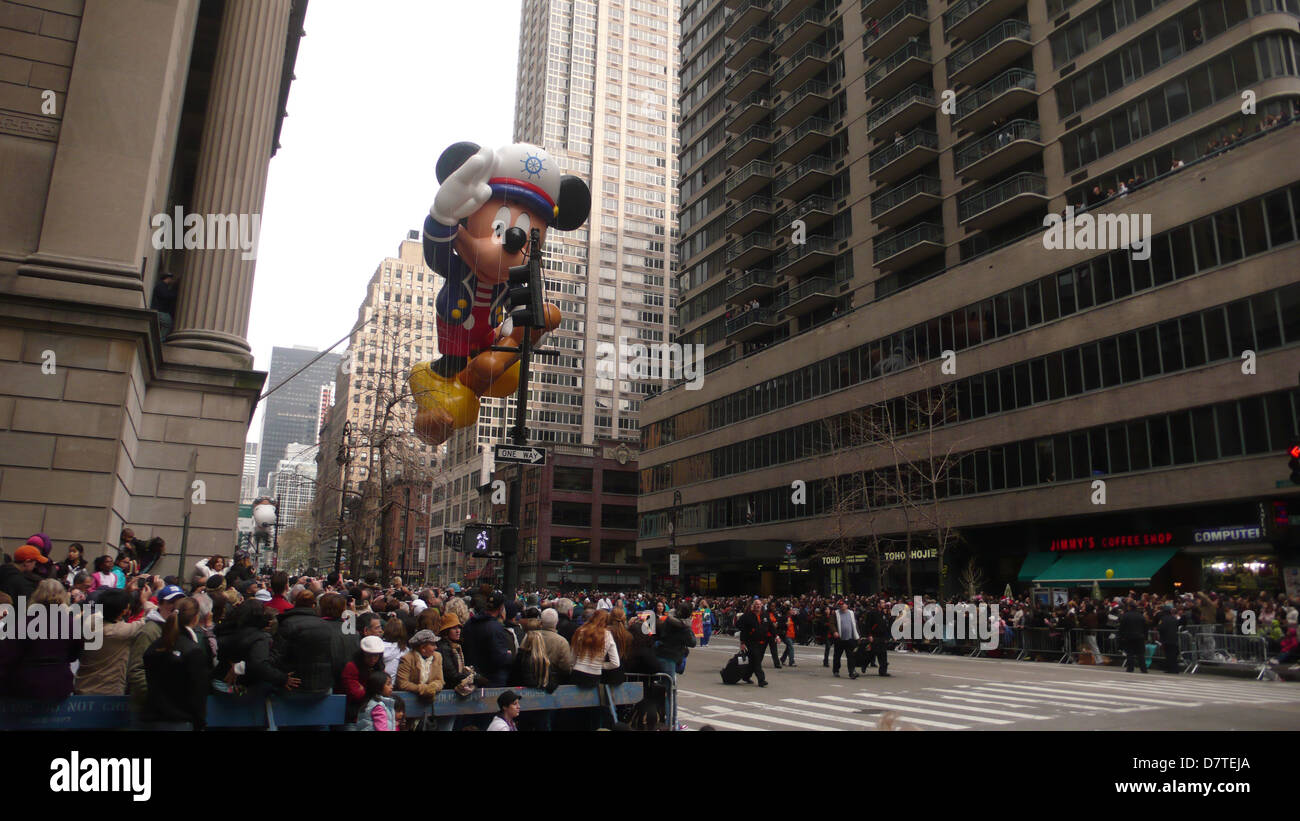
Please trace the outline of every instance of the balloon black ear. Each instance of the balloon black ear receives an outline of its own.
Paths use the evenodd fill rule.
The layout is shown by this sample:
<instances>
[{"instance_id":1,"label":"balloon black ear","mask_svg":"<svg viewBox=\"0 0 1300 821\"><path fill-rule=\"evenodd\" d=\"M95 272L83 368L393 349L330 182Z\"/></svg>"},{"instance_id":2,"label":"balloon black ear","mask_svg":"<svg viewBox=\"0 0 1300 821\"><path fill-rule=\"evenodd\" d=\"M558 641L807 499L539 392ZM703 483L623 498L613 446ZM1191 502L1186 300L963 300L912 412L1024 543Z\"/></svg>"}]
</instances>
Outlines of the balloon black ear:
<instances>
[{"instance_id":1,"label":"balloon black ear","mask_svg":"<svg viewBox=\"0 0 1300 821\"><path fill-rule=\"evenodd\" d=\"M588 219L591 205L591 194L587 185L581 178L571 175L564 175L561 180L560 192L558 202L559 212L554 224L557 229L566 231L578 228Z\"/></svg>"},{"instance_id":2,"label":"balloon black ear","mask_svg":"<svg viewBox=\"0 0 1300 821\"><path fill-rule=\"evenodd\" d=\"M436 177L440 184L466 161L480 150L480 146L471 142L458 142L448 147L440 156L436 164Z\"/></svg>"}]
</instances>

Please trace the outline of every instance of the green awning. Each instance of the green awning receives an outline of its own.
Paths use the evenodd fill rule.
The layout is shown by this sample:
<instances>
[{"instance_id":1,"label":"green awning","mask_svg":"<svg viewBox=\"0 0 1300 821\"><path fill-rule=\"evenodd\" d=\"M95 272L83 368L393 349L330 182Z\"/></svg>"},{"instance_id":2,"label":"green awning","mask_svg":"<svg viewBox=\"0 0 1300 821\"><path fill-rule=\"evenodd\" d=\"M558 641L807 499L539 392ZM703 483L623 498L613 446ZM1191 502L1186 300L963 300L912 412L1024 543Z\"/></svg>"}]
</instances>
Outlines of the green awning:
<instances>
[{"instance_id":1,"label":"green awning","mask_svg":"<svg viewBox=\"0 0 1300 821\"><path fill-rule=\"evenodd\" d=\"M1056 562L1060 554L1049 552L1028 553L1020 569L1016 580L1023 583L1032 581Z\"/></svg>"},{"instance_id":2,"label":"green awning","mask_svg":"<svg viewBox=\"0 0 1300 821\"><path fill-rule=\"evenodd\" d=\"M1178 552L1174 547L1145 550L1120 550L1064 554L1045 571L1035 578L1034 583L1042 585L1062 584L1079 585L1090 585L1095 581L1102 586L1128 586L1148 584L1151 577L1163 567ZM1108 579L1107 570L1114 571Z\"/></svg>"}]
</instances>

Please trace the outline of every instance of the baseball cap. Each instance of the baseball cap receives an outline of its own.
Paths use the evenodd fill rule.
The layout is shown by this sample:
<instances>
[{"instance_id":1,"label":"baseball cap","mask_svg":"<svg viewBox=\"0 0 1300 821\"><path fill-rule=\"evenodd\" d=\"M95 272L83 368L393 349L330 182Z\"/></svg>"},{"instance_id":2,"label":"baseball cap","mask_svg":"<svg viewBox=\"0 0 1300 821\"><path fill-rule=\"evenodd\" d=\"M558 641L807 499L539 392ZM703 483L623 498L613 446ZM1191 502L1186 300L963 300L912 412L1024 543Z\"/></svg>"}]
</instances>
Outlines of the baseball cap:
<instances>
[{"instance_id":1,"label":"baseball cap","mask_svg":"<svg viewBox=\"0 0 1300 821\"><path fill-rule=\"evenodd\" d=\"M29 544L18 548L14 554L14 562L17 563L33 560L43 564L49 561L42 553L40 549Z\"/></svg>"},{"instance_id":2,"label":"baseball cap","mask_svg":"<svg viewBox=\"0 0 1300 821\"><path fill-rule=\"evenodd\" d=\"M175 599L185 597L185 593L180 587L173 585L167 585L157 595L158 601L171 601Z\"/></svg>"},{"instance_id":3,"label":"baseball cap","mask_svg":"<svg viewBox=\"0 0 1300 821\"><path fill-rule=\"evenodd\" d=\"M497 702L499 709L504 709L510 705L520 701L520 696L515 690L506 690L498 696Z\"/></svg>"}]
</instances>

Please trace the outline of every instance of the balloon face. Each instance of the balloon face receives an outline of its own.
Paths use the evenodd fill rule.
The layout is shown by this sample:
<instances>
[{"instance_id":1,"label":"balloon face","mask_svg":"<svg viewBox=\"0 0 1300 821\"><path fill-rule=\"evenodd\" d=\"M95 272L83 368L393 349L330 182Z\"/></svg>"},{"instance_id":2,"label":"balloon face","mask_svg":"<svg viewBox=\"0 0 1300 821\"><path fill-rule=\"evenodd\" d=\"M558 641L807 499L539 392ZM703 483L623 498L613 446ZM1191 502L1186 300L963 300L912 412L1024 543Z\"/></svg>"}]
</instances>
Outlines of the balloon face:
<instances>
[{"instance_id":1,"label":"balloon face","mask_svg":"<svg viewBox=\"0 0 1300 821\"><path fill-rule=\"evenodd\" d=\"M456 251L475 273L480 281L499 283L507 280L510 267L524 264L526 256L524 248L512 253L508 251L505 242L505 232L511 228L519 228L527 237L532 227L538 228L541 240L545 241L547 224L522 203L511 203L504 199L495 198L462 222L455 239Z\"/></svg>"},{"instance_id":2,"label":"balloon face","mask_svg":"<svg viewBox=\"0 0 1300 821\"><path fill-rule=\"evenodd\" d=\"M255 506L252 511L254 523L257 529L263 531L267 530L276 522L276 511L274 505L263 503Z\"/></svg>"}]
</instances>

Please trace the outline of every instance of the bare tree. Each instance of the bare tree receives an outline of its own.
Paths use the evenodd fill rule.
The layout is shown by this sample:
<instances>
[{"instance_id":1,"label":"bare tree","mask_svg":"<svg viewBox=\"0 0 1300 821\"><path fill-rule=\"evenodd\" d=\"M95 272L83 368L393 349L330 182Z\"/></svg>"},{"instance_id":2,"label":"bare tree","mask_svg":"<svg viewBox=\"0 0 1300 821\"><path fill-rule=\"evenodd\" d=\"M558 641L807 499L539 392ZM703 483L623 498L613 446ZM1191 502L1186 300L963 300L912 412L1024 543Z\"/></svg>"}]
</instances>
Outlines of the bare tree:
<instances>
[{"instance_id":1,"label":"bare tree","mask_svg":"<svg viewBox=\"0 0 1300 821\"><path fill-rule=\"evenodd\" d=\"M968 599L972 600L982 589L986 581L985 573L978 565L973 555L963 569L958 580Z\"/></svg>"}]
</instances>

